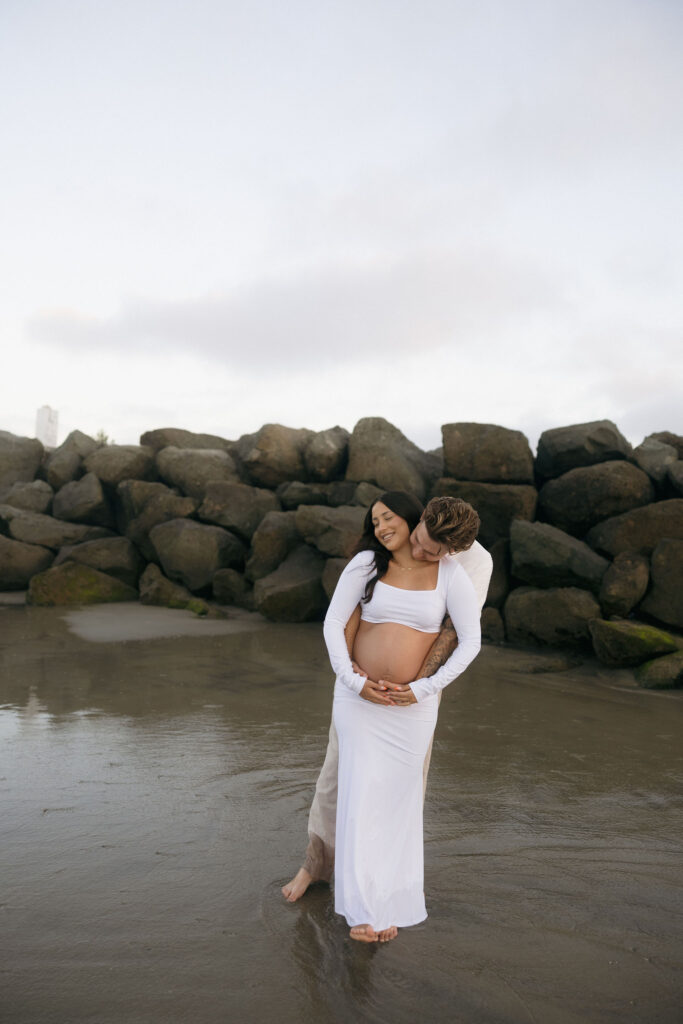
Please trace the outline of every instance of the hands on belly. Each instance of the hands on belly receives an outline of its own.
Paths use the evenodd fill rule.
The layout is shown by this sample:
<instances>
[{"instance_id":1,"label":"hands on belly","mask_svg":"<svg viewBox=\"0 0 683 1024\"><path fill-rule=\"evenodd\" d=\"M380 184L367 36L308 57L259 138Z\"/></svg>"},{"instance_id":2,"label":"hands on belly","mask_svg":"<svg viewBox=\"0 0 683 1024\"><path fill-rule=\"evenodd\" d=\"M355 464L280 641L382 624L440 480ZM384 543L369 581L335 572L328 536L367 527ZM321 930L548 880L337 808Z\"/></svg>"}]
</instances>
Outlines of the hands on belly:
<instances>
[{"instance_id":1,"label":"hands on belly","mask_svg":"<svg viewBox=\"0 0 683 1024\"><path fill-rule=\"evenodd\" d=\"M354 662L352 662L354 671L365 677L366 681L360 692L360 696L372 703L384 706L406 706L418 702L409 684L397 684L384 680L374 681L368 678L367 673Z\"/></svg>"}]
</instances>

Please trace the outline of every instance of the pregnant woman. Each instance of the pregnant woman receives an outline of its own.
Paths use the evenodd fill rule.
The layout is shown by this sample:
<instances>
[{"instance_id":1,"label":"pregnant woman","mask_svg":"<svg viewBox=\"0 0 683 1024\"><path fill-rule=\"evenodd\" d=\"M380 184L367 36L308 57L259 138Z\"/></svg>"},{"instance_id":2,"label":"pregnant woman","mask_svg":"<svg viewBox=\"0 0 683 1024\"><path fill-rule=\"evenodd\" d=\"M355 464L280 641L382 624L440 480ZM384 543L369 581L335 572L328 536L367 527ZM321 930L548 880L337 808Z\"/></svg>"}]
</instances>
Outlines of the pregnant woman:
<instances>
[{"instance_id":1,"label":"pregnant woman","mask_svg":"<svg viewBox=\"0 0 683 1024\"><path fill-rule=\"evenodd\" d=\"M414 559L410 531L422 508L416 500L400 492L386 492L369 510L358 550L341 575L325 620L324 633L332 666L336 674L333 718L340 742L336 831L335 908L350 924L352 938L367 942L394 939L398 928L417 924L427 917L423 890L422 785L424 759L436 724L440 690L465 669L480 650L479 604L472 583L461 565L446 556L436 563ZM458 635L458 646L445 664L431 677L414 679L438 633L447 610ZM465 550L474 542L480 522L474 509L460 501L458 519L446 541L447 551ZM349 656L343 629L360 601L362 618L353 645L354 666ZM429 503L430 515L438 517L438 498Z\"/></svg>"}]
</instances>

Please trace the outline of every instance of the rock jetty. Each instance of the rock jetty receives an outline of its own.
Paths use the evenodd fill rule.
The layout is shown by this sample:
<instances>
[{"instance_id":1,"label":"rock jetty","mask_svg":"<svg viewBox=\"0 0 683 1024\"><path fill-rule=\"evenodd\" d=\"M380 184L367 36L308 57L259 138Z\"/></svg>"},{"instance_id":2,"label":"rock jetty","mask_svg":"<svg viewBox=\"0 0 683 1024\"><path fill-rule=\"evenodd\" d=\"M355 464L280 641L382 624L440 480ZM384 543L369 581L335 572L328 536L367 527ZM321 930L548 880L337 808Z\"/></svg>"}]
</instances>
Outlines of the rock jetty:
<instances>
[{"instance_id":1,"label":"rock jetty","mask_svg":"<svg viewBox=\"0 0 683 1024\"><path fill-rule=\"evenodd\" d=\"M683 438L666 430L648 436L634 449L610 420L558 427L542 433L535 456L522 432L491 424L451 423L442 426L443 449L425 453L384 418L362 418L350 433L339 425L320 431L269 424L236 440L169 427L143 433L139 445L104 445L76 430L57 449L47 452L38 441L0 431L0 590L26 590L28 603L55 605L139 599L143 603L189 608L201 615L229 615L229 606L257 611L276 622L319 620L360 531L365 511L384 489L409 489L425 501L436 494L463 497L478 510L481 520L480 541L493 553L494 571L482 624L488 642L592 651L605 666L633 666L638 684L651 689L683 685Z\"/></svg>"}]
</instances>

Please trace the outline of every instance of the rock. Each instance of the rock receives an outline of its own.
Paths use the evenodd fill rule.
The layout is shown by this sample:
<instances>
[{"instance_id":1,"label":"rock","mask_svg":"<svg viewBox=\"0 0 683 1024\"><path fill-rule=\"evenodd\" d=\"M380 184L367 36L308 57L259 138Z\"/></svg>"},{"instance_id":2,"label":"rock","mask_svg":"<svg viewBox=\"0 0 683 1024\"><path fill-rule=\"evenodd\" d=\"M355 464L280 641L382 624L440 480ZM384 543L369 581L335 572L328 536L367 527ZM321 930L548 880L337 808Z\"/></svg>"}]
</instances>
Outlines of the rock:
<instances>
[{"instance_id":1,"label":"rock","mask_svg":"<svg viewBox=\"0 0 683 1024\"><path fill-rule=\"evenodd\" d=\"M292 481L280 485L277 489L276 493L280 503L285 510L297 509L299 505L316 505L327 504L327 489L325 485L304 483L300 481Z\"/></svg>"},{"instance_id":2,"label":"rock","mask_svg":"<svg viewBox=\"0 0 683 1024\"><path fill-rule=\"evenodd\" d=\"M246 578L252 582L272 573L285 559L295 546L301 543L301 537L296 526L296 511L268 512L253 534L251 552L246 565Z\"/></svg>"},{"instance_id":3,"label":"rock","mask_svg":"<svg viewBox=\"0 0 683 1024\"><path fill-rule=\"evenodd\" d=\"M491 424L469 423L454 423L442 425L444 461L444 474L457 479L496 483L534 484L533 456L527 439L522 432Z\"/></svg>"},{"instance_id":4,"label":"rock","mask_svg":"<svg viewBox=\"0 0 683 1024\"><path fill-rule=\"evenodd\" d=\"M652 555L650 570L652 587L640 607L642 611L668 625L683 628L683 540L673 539L663 539L656 546Z\"/></svg>"},{"instance_id":5,"label":"rock","mask_svg":"<svg viewBox=\"0 0 683 1024\"><path fill-rule=\"evenodd\" d=\"M337 507L341 505L348 505L356 503L353 498L358 488L364 485L356 485L355 481L345 480L329 482L326 489L327 493L327 504L333 507ZM366 485L371 487L374 485Z\"/></svg>"},{"instance_id":6,"label":"rock","mask_svg":"<svg viewBox=\"0 0 683 1024\"><path fill-rule=\"evenodd\" d=\"M33 481L41 465L44 450L41 442L36 439L18 436L6 431L0 430L0 501L4 497L13 485L18 482L29 482ZM5 366L5 373L9 368Z\"/></svg>"},{"instance_id":7,"label":"rock","mask_svg":"<svg viewBox=\"0 0 683 1024\"><path fill-rule=\"evenodd\" d=\"M528 587L520 587L510 592L504 607L504 618L507 638L510 643L522 645L534 644L558 647L581 648L587 646L590 640L589 621L598 616L600 610L596 599L590 592L573 587L541 590Z\"/></svg>"},{"instance_id":8,"label":"rock","mask_svg":"<svg viewBox=\"0 0 683 1024\"><path fill-rule=\"evenodd\" d=\"M249 586L244 576L233 569L221 569L214 576L212 582L212 588L214 599L220 604L240 607L249 610L253 610L254 606L253 588Z\"/></svg>"},{"instance_id":9,"label":"rock","mask_svg":"<svg viewBox=\"0 0 683 1024\"><path fill-rule=\"evenodd\" d=\"M322 575L322 586L329 601L335 589L340 576L347 563L348 559L333 557L326 560Z\"/></svg>"},{"instance_id":10,"label":"rock","mask_svg":"<svg viewBox=\"0 0 683 1024\"><path fill-rule=\"evenodd\" d=\"M196 498L183 497L163 484L138 481L124 481L117 487L117 505L119 528L139 549L146 559L152 562L157 560L156 551L149 538L150 531L155 526L173 519L189 517L195 513L199 503Z\"/></svg>"},{"instance_id":11,"label":"rock","mask_svg":"<svg viewBox=\"0 0 683 1024\"><path fill-rule=\"evenodd\" d=\"M509 540L500 539L491 546L490 551L493 561L493 567L485 604L490 607L501 608L510 589L510 547Z\"/></svg>"},{"instance_id":12,"label":"rock","mask_svg":"<svg viewBox=\"0 0 683 1024\"><path fill-rule=\"evenodd\" d=\"M683 459L683 436L667 431L655 432L647 436L643 441L648 441L652 440L661 442L675 448L677 452L678 459Z\"/></svg>"},{"instance_id":13,"label":"rock","mask_svg":"<svg viewBox=\"0 0 683 1024\"><path fill-rule=\"evenodd\" d=\"M83 462L86 457L100 447L96 440L83 432L76 430L70 433L62 444L51 453L47 460L46 473L48 482L54 490L58 490L67 483L77 479L83 474Z\"/></svg>"},{"instance_id":14,"label":"rock","mask_svg":"<svg viewBox=\"0 0 683 1024\"><path fill-rule=\"evenodd\" d=\"M26 588L32 576L43 571L51 565L54 558L53 552L43 547L6 537L0 534L0 591L7 590L22 590Z\"/></svg>"},{"instance_id":15,"label":"rock","mask_svg":"<svg viewBox=\"0 0 683 1024\"><path fill-rule=\"evenodd\" d=\"M17 482L10 489L5 499L5 503L11 505L12 507L45 514L49 513L53 497L53 491L49 484L42 480L35 480L31 482Z\"/></svg>"},{"instance_id":16,"label":"rock","mask_svg":"<svg viewBox=\"0 0 683 1024\"><path fill-rule=\"evenodd\" d=\"M626 667L640 664L660 654L667 654L677 650L677 645L673 637L661 630L632 620L605 620L597 617L589 623L596 657L604 664L613 667Z\"/></svg>"},{"instance_id":17,"label":"rock","mask_svg":"<svg viewBox=\"0 0 683 1024\"><path fill-rule=\"evenodd\" d=\"M97 449L85 457L84 464L85 471L94 473L102 483L114 487L122 481L129 479L149 480L156 478L156 468L153 449L147 447L131 445L107 445Z\"/></svg>"},{"instance_id":18,"label":"rock","mask_svg":"<svg viewBox=\"0 0 683 1024\"><path fill-rule=\"evenodd\" d=\"M254 588L254 601L257 611L274 621L297 622L316 620L323 618L327 603L321 581L324 559L316 550L306 545L301 545L293 550L274 572L256 581Z\"/></svg>"},{"instance_id":19,"label":"rock","mask_svg":"<svg viewBox=\"0 0 683 1024\"><path fill-rule=\"evenodd\" d=\"M210 450L223 450L230 453L235 444L235 442L216 435L197 433L178 428L160 428L143 433L140 438L140 445L152 448L155 454L165 448L172 447L177 449Z\"/></svg>"},{"instance_id":20,"label":"rock","mask_svg":"<svg viewBox=\"0 0 683 1024\"><path fill-rule=\"evenodd\" d=\"M113 511L105 495L99 479L94 473L88 472L85 476L65 484L55 495L53 503L53 514L55 518L71 522L79 522L110 527L115 523Z\"/></svg>"},{"instance_id":21,"label":"rock","mask_svg":"<svg viewBox=\"0 0 683 1024\"><path fill-rule=\"evenodd\" d=\"M613 557L623 551L650 555L660 540L666 538L683 539L683 499L669 499L638 508L606 520L593 527L586 537L586 541L595 549Z\"/></svg>"},{"instance_id":22,"label":"rock","mask_svg":"<svg viewBox=\"0 0 683 1024\"><path fill-rule=\"evenodd\" d=\"M597 463L630 457L632 450L630 445L614 424L609 419L551 429L543 432L540 437L538 445L536 464L537 473L543 478L553 478L561 475L574 468L593 465Z\"/></svg>"},{"instance_id":23,"label":"rock","mask_svg":"<svg viewBox=\"0 0 683 1024\"><path fill-rule=\"evenodd\" d=\"M668 468L678 460L678 453L676 448L663 442L649 437L633 450L633 457L640 468L653 480L660 486L666 481Z\"/></svg>"},{"instance_id":24,"label":"rock","mask_svg":"<svg viewBox=\"0 0 683 1024\"><path fill-rule=\"evenodd\" d=\"M110 531L101 527L68 523L43 514L13 508L8 505L0 505L0 529L7 533L15 539L55 550L67 544L75 544L112 535Z\"/></svg>"},{"instance_id":25,"label":"rock","mask_svg":"<svg viewBox=\"0 0 683 1024\"><path fill-rule=\"evenodd\" d=\"M437 460L423 451L404 436L400 430L381 417L367 417L358 421L349 440L349 461L346 473L347 480L373 483L383 490L403 490L415 494L420 500L424 500L438 468Z\"/></svg>"},{"instance_id":26,"label":"rock","mask_svg":"<svg viewBox=\"0 0 683 1024\"><path fill-rule=\"evenodd\" d=\"M616 556L613 562L608 568L602 580L599 595L600 605L605 616L615 615L626 617L639 602L646 592L649 580L649 561L642 555L623 552Z\"/></svg>"},{"instance_id":27,"label":"rock","mask_svg":"<svg viewBox=\"0 0 683 1024\"><path fill-rule=\"evenodd\" d=\"M571 470L561 476L547 482L540 490L538 500L540 514L551 523L572 534L583 536L592 526L605 519L654 502L654 488L648 475L632 463L621 460L601 463Z\"/></svg>"},{"instance_id":28,"label":"rock","mask_svg":"<svg viewBox=\"0 0 683 1024\"><path fill-rule=\"evenodd\" d=\"M645 662L636 671L636 678L639 686L648 689L665 689L683 686L683 651L679 651Z\"/></svg>"},{"instance_id":29,"label":"rock","mask_svg":"<svg viewBox=\"0 0 683 1024\"><path fill-rule=\"evenodd\" d=\"M57 566L69 561L74 561L110 575L133 587L137 586L142 566L142 559L133 544L127 539L120 536L95 540L76 545L67 545L60 550L53 564Z\"/></svg>"},{"instance_id":30,"label":"rock","mask_svg":"<svg viewBox=\"0 0 683 1024\"><path fill-rule=\"evenodd\" d=\"M33 576L30 582L27 598L27 604L44 606L92 604L125 601L137 601L139 595L135 589L109 575L97 571L88 566L69 561Z\"/></svg>"},{"instance_id":31,"label":"rock","mask_svg":"<svg viewBox=\"0 0 683 1024\"><path fill-rule=\"evenodd\" d=\"M234 451L250 480L255 485L273 489L285 482L293 480L307 481L308 475L304 460L304 450L313 437L315 432L305 429L295 429L276 424L265 424L256 434L242 436L236 444Z\"/></svg>"},{"instance_id":32,"label":"rock","mask_svg":"<svg viewBox=\"0 0 683 1024\"><path fill-rule=\"evenodd\" d=\"M164 481L179 488L184 494L201 499L205 497L208 485L217 482L240 483L235 463L230 454L223 450L201 449L182 449L168 446L157 454L157 463L159 474Z\"/></svg>"},{"instance_id":33,"label":"rock","mask_svg":"<svg viewBox=\"0 0 683 1024\"><path fill-rule=\"evenodd\" d=\"M314 545L325 555L348 558L361 537L366 512L363 508L352 506L341 506L337 508L330 508L326 506L300 506L296 513L296 526L299 533L307 543Z\"/></svg>"},{"instance_id":34,"label":"rock","mask_svg":"<svg viewBox=\"0 0 683 1024\"><path fill-rule=\"evenodd\" d=\"M667 476L668 482L675 494L683 495L683 461L680 460L669 466Z\"/></svg>"},{"instance_id":35,"label":"rock","mask_svg":"<svg viewBox=\"0 0 683 1024\"><path fill-rule=\"evenodd\" d=\"M498 609L493 607L485 607L482 612L481 619L481 632L483 641L492 644L502 644L505 640L505 629L502 617Z\"/></svg>"},{"instance_id":36,"label":"rock","mask_svg":"<svg viewBox=\"0 0 683 1024\"><path fill-rule=\"evenodd\" d=\"M480 516L481 524L478 540L488 548L501 538L506 538L509 534L511 522L515 519L534 520L537 498L536 489L528 485L496 484L464 481L447 478L439 478L433 487L432 496L449 496L462 498L473 506Z\"/></svg>"},{"instance_id":37,"label":"rock","mask_svg":"<svg viewBox=\"0 0 683 1024\"><path fill-rule=\"evenodd\" d=\"M551 525L543 523L513 520L510 531L511 567L512 575L534 586L569 587L578 587L598 593L602 579L609 565L608 561L595 553L588 545Z\"/></svg>"},{"instance_id":38,"label":"rock","mask_svg":"<svg viewBox=\"0 0 683 1024\"><path fill-rule=\"evenodd\" d=\"M269 490L240 483L220 482L212 482L207 485L204 499L198 511L199 518L224 527L235 533L248 544L260 523L268 512L279 510L280 503L277 497Z\"/></svg>"},{"instance_id":39,"label":"rock","mask_svg":"<svg viewBox=\"0 0 683 1024\"><path fill-rule=\"evenodd\" d=\"M355 488L352 499L349 504L367 508L374 504L385 492L382 488L367 482L361 482Z\"/></svg>"},{"instance_id":40,"label":"rock","mask_svg":"<svg viewBox=\"0 0 683 1024\"><path fill-rule=\"evenodd\" d=\"M340 426L336 426L316 433L308 440L304 448L303 453L304 463L308 478L312 481L327 482L344 476L348 460L348 454L349 432Z\"/></svg>"},{"instance_id":41,"label":"rock","mask_svg":"<svg viewBox=\"0 0 683 1024\"><path fill-rule=\"evenodd\" d=\"M148 565L140 578L140 602L145 605L150 605L190 610L199 615L208 615L211 611L211 606L205 601L195 596L185 587L169 580L161 572L156 564Z\"/></svg>"},{"instance_id":42,"label":"rock","mask_svg":"<svg viewBox=\"0 0 683 1024\"><path fill-rule=\"evenodd\" d=\"M183 584L193 591L199 591L209 586L216 572L222 568L242 568L244 564L245 550L241 542L231 533L221 527L205 525L185 518L178 518L153 527L149 536L165 574L172 580Z\"/></svg>"}]
</instances>

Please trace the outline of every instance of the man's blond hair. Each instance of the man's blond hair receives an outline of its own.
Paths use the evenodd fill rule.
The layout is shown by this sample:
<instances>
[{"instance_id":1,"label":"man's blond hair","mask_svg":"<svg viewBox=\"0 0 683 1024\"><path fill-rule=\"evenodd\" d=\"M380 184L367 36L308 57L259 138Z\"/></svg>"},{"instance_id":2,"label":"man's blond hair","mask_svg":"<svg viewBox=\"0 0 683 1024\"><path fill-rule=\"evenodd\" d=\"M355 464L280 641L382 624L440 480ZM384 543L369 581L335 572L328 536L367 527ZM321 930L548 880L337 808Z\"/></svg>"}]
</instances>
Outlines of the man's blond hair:
<instances>
[{"instance_id":1,"label":"man's blond hair","mask_svg":"<svg viewBox=\"0 0 683 1024\"><path fill-rule=\"evenodd\" d=\"M450 553L470 549L478 534L480 525L479 515L470 504L461 499L452 497L434 497L428 503L423 513L422 520L430 537L436 542L447 547Z\"/></svg>"}]
</instances>

